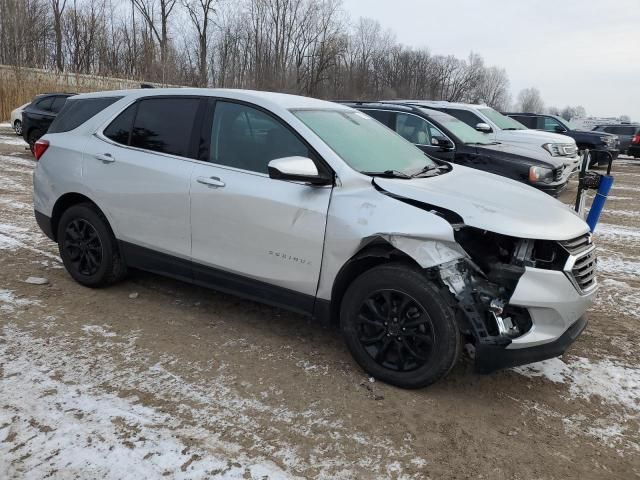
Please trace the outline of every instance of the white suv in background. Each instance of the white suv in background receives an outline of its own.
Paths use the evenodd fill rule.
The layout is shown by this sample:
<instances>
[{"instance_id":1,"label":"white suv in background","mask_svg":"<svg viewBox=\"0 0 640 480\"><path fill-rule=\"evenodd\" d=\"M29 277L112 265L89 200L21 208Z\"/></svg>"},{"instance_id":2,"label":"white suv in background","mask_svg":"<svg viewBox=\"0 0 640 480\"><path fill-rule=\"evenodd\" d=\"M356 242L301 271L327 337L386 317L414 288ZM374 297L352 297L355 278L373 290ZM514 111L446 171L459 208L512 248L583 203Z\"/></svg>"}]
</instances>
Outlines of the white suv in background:
<instances>
[{"instance_id":1,"label":"white suv in background","mask_svg":"<svg viewBox=\"0 0 640 480\"><path fill-rule=\"evenodd\" d=\"M489 106L448 102L444 101L417 101L413 100L393 102L426 107L444 112L460 120L488 136L491 140L533 150L537 154L543 151L548 155L561 158L566 167L573 171L578 169L580 162L580 158L577 145L574 139L565 135L529 129L515 120L500 113Z\"/></svg>"},{"instance_id":2,"label":"white suv in background","mask_svg":"<svg viewBox=\"0 0 640 480\"><path fill-rule=\"evenodd\" d=\"M427 385L446 375L457 361L463 343L472 344L477 368L484 372L561 355L587 325L584 315L596 290L595 255L588 227L573 211L543 192L506 178L433 159L373 118L349 107L303 97L266 92L188 88L104 92L70 97L46 134L35 144L34 201L36 221L57 246L68 273L82 285L101 288L123 278L129 268L143 269L281 307L328 322L339 323L353 357L369 375L399 386L413 388Z\"/></svg>"}]
</instances>

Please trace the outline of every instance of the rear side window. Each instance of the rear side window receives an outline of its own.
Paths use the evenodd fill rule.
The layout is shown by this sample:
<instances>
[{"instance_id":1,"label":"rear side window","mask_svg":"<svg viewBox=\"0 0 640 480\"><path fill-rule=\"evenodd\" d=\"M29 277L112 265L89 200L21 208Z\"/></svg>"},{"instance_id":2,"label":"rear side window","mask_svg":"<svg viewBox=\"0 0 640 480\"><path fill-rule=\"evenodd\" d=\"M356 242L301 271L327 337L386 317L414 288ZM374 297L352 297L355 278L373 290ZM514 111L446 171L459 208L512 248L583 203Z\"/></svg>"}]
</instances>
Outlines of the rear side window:
<instances>
[{"instance_id":1,"label":"rear side window","mask_svg":"<svg viewBox=\"0 0 640 480\"><path fill-rule=\"evenodd\" d=\"M51 106L51 110L55 113L59 113L65 104L68 97L64 96L57 96L59 97L55 97L53 101Z\"/></svg>"},{"instance_id":2,"label":"rear side window","mask_svg":"<svg viewBox=\"0 0 640 480\"><path fill-rule=\"evenodd\" d=\"M190 149L193 127L200 101L196 98L152 98L139 101L131 135L130 145L139 148L186 157L190 156Z\"/></svg>"},{"instance_id":3,"label":"rear side window","mask_svg":"<svg viewBox=\"0 0 640 480\"><path fill-rule=\"evenodd\" d=\"M50 111L53 100L53 97L47 97L45 98L40 100L36 103L35 107L41 110Z\"/></svg>"},{"instance_id":4,"label":"rear side window","mask_svg":"<svg viewBox=\"0 0 640 480\"><path fill-rule=\"evenodd\" d=\"M48 133L58 133L70 131L76 128L118 100L123 97L101 97L99 98L92 98L72 100L68 100L49 128Z\"/></svg>"},{"instance_id":5,"label":"rear side window","mask_svg":"<svg viewBox=\"0 0 640 480\"><path fill-rule=\"evenodd\" d=\"M310 151L303 142L282 123L270 115L249 106L221 101L217 101L215 108L211 139L210 154L210 161L213 163L261 173L268 173L268 162L274 159L293 156L310 157Z\"/></svg>"},{"instance_id":6,"label":"rear side window","mask_svg":"<svg viewBox=\"0 0 640 480\"><path fill-rule=\"evenodd\" d=\"M444 109L445 112L457 118L471 127L475 128L478 123L484 123L484 120L483 120L472 112L466 110L448 109Z\"/></svg>"},{"instance_id":7,"label":"rear side window","mask_svg":"<svg viewBox=\"0 0 640 480\"><path fill-rule=\"evenodd\" d=\"M118 143L125 145L129 145L130 135L135 117L135 115L137 108L137 102L126 109L115 118L103 132L106 137Z\"/></svg>"},{"instance_id":8,"label":"rear side window","mask_svg":"<svg viewBox=\"0 0 640 480\"><path fill-rule=\"evenodd\" d=\"M526 127L530 129L534 129L543 128L540 124L540 117L523 116L513 115L509 115L510 117L526 126Z\"/></svg>"}]
</instances>

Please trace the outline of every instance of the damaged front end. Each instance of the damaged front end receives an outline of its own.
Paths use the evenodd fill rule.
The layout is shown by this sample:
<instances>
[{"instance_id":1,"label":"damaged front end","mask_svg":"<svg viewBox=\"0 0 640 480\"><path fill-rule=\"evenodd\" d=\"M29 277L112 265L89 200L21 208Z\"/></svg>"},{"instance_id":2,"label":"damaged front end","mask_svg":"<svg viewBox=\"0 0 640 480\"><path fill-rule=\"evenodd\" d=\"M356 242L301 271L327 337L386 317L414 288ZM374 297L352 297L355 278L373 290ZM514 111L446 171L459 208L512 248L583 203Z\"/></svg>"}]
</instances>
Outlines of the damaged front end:
<instances>
[{"instance_id":1,"label":"damaged front end","mask_svg":"<svg viewBox=\"0 0 640 480\"><path fill-rule=\"evenodd\" d=\"M477 371L487 373L501 368L528 362L526 355L518 358L514 351L506 349L514 340L528 333L534 327L531 315L526 308L508 304L527 267L555 270L561 269L566 261L566 256L556 242L514 238L466 226L457 226L455 230L455 239L467 255L427 269L429 275L443 284L455 298L459 328L468 341L468 351L474 359Z\"/></svg>"}]
</instances>

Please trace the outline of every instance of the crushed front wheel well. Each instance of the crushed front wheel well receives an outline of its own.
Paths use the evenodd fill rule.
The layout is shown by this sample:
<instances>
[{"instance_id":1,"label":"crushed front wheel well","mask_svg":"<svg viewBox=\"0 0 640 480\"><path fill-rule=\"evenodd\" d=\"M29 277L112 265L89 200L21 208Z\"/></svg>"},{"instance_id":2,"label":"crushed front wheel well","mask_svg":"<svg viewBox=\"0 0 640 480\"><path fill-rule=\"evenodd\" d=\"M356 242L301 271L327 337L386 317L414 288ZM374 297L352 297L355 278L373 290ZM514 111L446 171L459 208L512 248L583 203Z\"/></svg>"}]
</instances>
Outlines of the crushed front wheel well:
<instances>
[{"instance_id":1,"label":"crushed front wheel well","mask_svg":"<svg viewBox=\"0 0 640 480\"><path fill-rule=\"evenodd\" d=\"M369 244L363 248L355 255L345 263L338 273L333 285L330 306L330 322L335 325L339 324L339 317L340 307L345 293L350 284L359 276L372 268L385 263L403 261L412 267L421 268L413 258L396 248L384 239L381 238Z\"/></svg>"}]
</instances>

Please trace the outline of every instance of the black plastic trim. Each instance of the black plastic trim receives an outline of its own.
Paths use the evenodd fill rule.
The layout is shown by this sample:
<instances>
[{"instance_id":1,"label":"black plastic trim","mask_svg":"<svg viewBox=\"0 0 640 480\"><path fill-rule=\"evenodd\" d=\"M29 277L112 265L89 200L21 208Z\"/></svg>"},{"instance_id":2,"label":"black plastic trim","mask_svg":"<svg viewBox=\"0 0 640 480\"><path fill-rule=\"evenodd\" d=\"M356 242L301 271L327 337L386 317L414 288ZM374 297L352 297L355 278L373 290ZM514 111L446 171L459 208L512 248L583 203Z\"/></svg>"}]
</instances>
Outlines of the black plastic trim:
<instances>
[{"instance_id":1,"label":"black plastic trim","mask_svg":"<svg viewBox=\"0 0 640 480\"><path fill-rule=\"evenodd\" d=\"M127 266L171 277L183 281L237 296L285 309L308 316L314 316L316 297L298 292L212 267L204 265L163 253L127 242L119 241L120 248ZM324 319L324 309L320 308L322 318Z\"/></svg>"},{"instance_id":2,"label":"black plastic trim","mask_svg":"<svg viewBox=\"0 0 640 480\"><path fill-rule=\"evenodd\" d=\"M52 227L51 218L41 213L36 210L34 210L35 219L39 227L46 236L55 242L55 237L53 233Z\"/></svg>"},{"instance_id":3,"label":"black plastic trim","mask_svg":"<svg viewBox=\"0 0 640 480\"><path fill-rule=\"evenodd\" d=\"M476 347L475 358L475 368L478 373L486 374L501 369L532 363L555 357L561 356L583 331L588 323L586 316L582 316L561 336L555 341L534 347L518 349L509 349L495 345L479 344Z\"/></svg>"}]
</instances>

